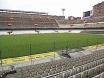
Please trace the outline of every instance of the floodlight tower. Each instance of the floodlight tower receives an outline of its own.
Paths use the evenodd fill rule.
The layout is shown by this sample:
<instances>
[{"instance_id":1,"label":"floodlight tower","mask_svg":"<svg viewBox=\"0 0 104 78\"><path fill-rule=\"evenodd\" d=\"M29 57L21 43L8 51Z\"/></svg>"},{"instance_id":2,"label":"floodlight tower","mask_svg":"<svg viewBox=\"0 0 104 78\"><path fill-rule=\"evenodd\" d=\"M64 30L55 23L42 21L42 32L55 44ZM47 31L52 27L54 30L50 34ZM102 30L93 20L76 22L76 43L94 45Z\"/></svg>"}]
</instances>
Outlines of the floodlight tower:
<instances>
[{"instance_id":1,"label":"floodlight tower","mask_svg":"<svg viewBox=\"0 0 104 78\"><path fill-rule=\"evenodd\" d=\"M62 8L63 15L64 17L64 14L65 8Z\"/></svg>"}]
</instances>

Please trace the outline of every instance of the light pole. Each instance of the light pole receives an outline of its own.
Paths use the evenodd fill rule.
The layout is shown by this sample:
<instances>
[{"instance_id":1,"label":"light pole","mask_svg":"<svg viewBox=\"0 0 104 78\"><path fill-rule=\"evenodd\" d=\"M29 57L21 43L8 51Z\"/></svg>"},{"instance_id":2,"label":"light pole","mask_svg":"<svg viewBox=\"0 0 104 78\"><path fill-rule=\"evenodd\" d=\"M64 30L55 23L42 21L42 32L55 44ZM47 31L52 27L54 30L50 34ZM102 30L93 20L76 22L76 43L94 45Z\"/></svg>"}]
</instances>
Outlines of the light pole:
<instances>
[{"instance_id":1,"label":"light pole","mask_svg":"<svg viewBox=\"0 0 104 78\"><path fill-rule=\"evenodd\" d=\"M65 8L62 9L63 15L64 17L64 14Z\"/></svg>"}]
</instances>

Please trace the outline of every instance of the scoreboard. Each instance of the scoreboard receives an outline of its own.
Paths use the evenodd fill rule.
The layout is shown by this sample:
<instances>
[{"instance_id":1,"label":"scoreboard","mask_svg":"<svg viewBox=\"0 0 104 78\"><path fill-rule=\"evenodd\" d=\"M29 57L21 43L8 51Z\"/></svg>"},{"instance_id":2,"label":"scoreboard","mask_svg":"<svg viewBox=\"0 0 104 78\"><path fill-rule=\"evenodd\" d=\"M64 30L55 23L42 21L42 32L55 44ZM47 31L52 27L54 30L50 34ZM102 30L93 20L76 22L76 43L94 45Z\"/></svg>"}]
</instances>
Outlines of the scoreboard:
<instances>
[{"instance_id":1,"label":"scoreboard","mask_svg":"<svg viewBox=\"0 0 104 78\"><path fill-rule=\"evenodd\" d=\"M92 11L93 10L89 11L83 12L83 18L91 18L93 14Z\"/></svg>"}]
</instances>

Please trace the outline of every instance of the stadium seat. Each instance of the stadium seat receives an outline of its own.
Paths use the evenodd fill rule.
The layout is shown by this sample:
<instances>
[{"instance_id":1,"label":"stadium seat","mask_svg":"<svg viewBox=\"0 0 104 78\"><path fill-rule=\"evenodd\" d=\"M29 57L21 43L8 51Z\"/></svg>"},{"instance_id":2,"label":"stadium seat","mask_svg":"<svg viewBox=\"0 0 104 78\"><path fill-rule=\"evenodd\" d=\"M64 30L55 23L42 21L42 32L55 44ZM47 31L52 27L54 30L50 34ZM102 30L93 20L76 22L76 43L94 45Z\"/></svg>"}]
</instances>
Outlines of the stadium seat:
<instances>
[{"instance_id":1,"label":"stadium seat","mask_svg":"<svg viewBox=\"0 0 104 78\"><path fill-rule=\"evenodd\" d=\"M41 75L37 74L39 75L34 75L34 77L32 78L41 78Z\"/></svg>"},{"instance_id":2,"label":"stadium seat","mask_svg":"<svg viewBox=\"0 0 104 78\"><path fill-rule=\"evenodd\" d=\"M46 73L42 73L42 77L44 77L48 76L48 72L44 72Z\"/></svg>"},{"instance_id":3,"label":"stadium seat","mask_svg":"<svg viewBox=\"0 0 104 78\"><path fill-rule=\"evenodd\" d=\"M67 71L66 73L65 71L64 78L67 78L71 76L71 75L70 71Z\"/></svg>"},{"instance_id":4,"label":"stadium seat","mask_svg":"<svg viewBox=\"0 0 104 78\"><path fill-rule=\"evenodd\" d=\"M74 78L81 78L81 74L76 74Z\"/></svg>"},{"instance_id":5,"label":"stadium seat","mask_svg":"<svg viewBox=\"0 0 104 78\"><path fill-rule=\"evenodd\" d=\"M63 73L59 73L61 74L56 75L56 78L63 78Z\"/></svg>"}]
</instances>

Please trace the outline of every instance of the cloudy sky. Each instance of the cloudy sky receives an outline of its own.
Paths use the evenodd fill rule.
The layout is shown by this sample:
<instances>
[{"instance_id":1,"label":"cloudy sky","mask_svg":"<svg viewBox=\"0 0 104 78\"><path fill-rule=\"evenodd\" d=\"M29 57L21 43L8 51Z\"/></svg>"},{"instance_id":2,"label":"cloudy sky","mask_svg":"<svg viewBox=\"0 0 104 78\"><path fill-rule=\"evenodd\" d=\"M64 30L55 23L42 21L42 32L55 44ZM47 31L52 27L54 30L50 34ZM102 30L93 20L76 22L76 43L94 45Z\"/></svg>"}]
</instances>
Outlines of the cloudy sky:
<instances>
[{"instance_id":1,"label":"cloudy sky","mask_svg":"<svg viewBox=\"0 0 104 78\"><path fill-rule=\"evenodd\" d=\"M65 8L65 14L64 14L66 17L71 16L81 16L81 17L83 16L83 12L87 11L92 10L93 6L94 5L103 1L104 0L0 0L0 9L6 9L17 10L32 11L43 12L47 12L51 15L62 15L62 8Z\"/></svg>"}]
</instances>

